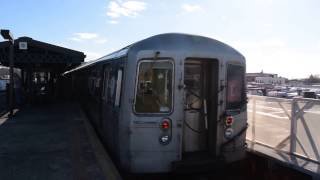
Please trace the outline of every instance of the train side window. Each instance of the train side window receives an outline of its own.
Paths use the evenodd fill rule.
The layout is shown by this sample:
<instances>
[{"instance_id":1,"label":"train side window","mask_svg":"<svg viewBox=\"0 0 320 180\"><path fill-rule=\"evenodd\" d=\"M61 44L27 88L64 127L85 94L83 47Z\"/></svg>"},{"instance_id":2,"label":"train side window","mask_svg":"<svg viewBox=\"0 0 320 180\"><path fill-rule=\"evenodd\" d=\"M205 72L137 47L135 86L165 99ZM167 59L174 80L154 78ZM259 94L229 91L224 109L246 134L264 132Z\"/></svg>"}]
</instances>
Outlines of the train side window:
<instances>
[{"instance_id":1,"label":"train side window","mask_svg":"<svg viewBox=\"0 0 320 180\"><path fill-rule=\"evenodd\" d=\"M111 67L109 66L107 66L104 71L104 77L103 92L103 98L106 102L107 100L108 94L108 90L109 78L111 71Z\"/></svg>"},{"instance_id":2,"label":"train side window","mask_svg":"<svg viewBox=\"0 0 320 180\"><path fill-rule=\"evenodd\" d=\"M89 76L87 81L88 83L88 91L91 97L92 96L95 100L97 96L98 98L100 94L101 78L97 75L101 72L98 70L92 70L91 72L90 70Z\"/></svg>"},{"instance_id":3,"label":"train side window","mask_svg":"<svg viewBox=\"0 0 320 180\"><path fill-rule=\"evenodd\" d=\"M96 89L95 82L95 77L91 76L89 79L90 87L89 91L91 96L94 97L95 93L95 87Z\"/></svg>"},{"instance_id":4,"label":"train side window","mask_svg":"<svg viewBox=\"0 0 320 180\"><path fill-rule=\"evenodd\" d=\"M122 80L123 70L121 69L119 69L117 75L116 90L115 100L115 104L114 104L117 108L120 104L120 99L122 84Z\"/></svg>"},{"instance_id":5,"label":"train side window","mask_svg":"<svg viewBox=\"0 0 320 180\"><path fill-rule=\"evenodd\" d=\"M104 73L104 77L103 94L103 98L105 102L109 104L113 104L114 100L114 96L115 86L116 82L115 81L116 76L113 69L111 65L108 65L105 69Z\"/></svg>"},{"instance_id":6,"label":"train side window","mask_svg":"<svg viewBox=\"0 0 320 180\"><path fill-rule=\"evenodd\" d=\"M245 85L244 83L245 71L244 67L239 65L234 65L230 64L228 65L227 74L227 109L240 109L243 104L243 103L245 100Z\"/></svg>"},{"instance_id":7,"label":"train side window","mask_svg":"<svg viewBox=\"0 0 320 180\"><path fill-rule=\"evenodd\" d=\"M111 70L109 75L107 89L107 97L106 97L109 104L113 104L114 102L114 96L116 81L116 73L112 70Z\"/></svg>"},{"instance_id":8,"label":"train side window","mask_svg":"<svg viewBox=\"0 0 320 180\"><path fill-rule=\"evenodd\" d=\"M173 81L172 83L173 77L173 62L166 60L153 61L149 61L145 60L140 62L138 72L137 78L138 80L136 86L136 93L134 109L136 113L168 113L172 111L172 101Z\"/></svg>"},{"instance_id":9,"label":"train side window","mask_svg":"<svg viewBox=\"0 0 320 180\"><path fill-rule=\"evenodd\" d=\"M99 77L95 77L94 82L94 95L95 97L99 97L100 90L100 86L101 80Z\"/></svg>"}]
</instances>

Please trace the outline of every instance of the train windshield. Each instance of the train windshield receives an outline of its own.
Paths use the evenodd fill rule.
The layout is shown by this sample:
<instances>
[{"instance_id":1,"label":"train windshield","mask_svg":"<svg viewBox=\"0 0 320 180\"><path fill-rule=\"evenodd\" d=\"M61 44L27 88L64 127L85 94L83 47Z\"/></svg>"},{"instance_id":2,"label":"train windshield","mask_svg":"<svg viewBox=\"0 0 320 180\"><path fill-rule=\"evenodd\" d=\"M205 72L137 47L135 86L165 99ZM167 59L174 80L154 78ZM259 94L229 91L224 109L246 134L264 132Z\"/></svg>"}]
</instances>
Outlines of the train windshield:
<instances>
[{"instance_id":1,"label":"train windshield","mask_svg":"<svg viewBox=\"0 0 320 180\"><path fill-rule=\"evenodd\" d=\"M245 97L244 80L244 76L245 70L243 66L235 65L230 65L232 64L228 65L227 76L228 83L227 84L227 109L240 109L243 104L245 101Z\"/></svg>"},{"instance_id":2,"label":"train windshield","mask_svg":"<svg viewBox=\"0 0 320 180\"><path fill-rule=\"evenodd\" d=\"M172 108L172 93L173 85L172 87L173 63L170 61L164 60L158 61L141 61L139 65L138 80L136 90L135 109L134 107L136 113L167 113L171 112Z\"/></svg>"}]
</instances>

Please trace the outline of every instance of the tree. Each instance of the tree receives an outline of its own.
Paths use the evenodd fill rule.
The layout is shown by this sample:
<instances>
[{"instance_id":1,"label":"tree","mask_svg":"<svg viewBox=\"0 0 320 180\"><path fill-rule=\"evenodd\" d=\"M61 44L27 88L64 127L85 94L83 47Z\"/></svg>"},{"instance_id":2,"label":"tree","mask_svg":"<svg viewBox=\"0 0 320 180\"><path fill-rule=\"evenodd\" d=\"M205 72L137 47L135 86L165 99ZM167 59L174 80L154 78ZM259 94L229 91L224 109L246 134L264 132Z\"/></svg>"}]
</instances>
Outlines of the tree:
<instances>
[{"instance_id":1,"label":"tree","mask_svg":"<svg viewBox=\"0 0 320 180\"><path fill-rule=\"evenodd\" d=\"M315 83L320 83L320 79L319 75L315 75L311 74L309 77L309 78L306 79L306 82L310 84Z\"/></svg>"}]
</instances>

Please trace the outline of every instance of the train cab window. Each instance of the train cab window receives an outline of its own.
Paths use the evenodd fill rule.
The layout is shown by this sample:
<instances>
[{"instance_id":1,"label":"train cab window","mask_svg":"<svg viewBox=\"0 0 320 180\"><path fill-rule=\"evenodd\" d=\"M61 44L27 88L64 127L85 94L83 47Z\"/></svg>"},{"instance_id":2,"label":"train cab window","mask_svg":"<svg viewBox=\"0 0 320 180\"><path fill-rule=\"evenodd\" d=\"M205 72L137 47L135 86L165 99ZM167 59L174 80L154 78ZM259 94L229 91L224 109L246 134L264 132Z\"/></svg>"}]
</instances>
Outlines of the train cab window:
<instances>
[{"instance_id":1,"label":"train cab window","mask_svg":"<svg viewBox=\"0 0 320 180\"><path fill-rule=\"evenodd\" d=\"M232 64L228 65L227 74L227 109L240 109L243 104L243 103L245 100L245 94L244 81L245 71L243 66L235 65L230 65Z\"/></svg>"},{"instance_id":2,"label":"train cab window","mask_svg":"<svg viewBox=\"0 0 320 180\"><path fill-rule=\"evenodd\" d=\"M173 81L172 83L173 75L173 64L171 61L163 60L157 61L141 61L139 64L139 71L137 76L138 82L137 82L135 103L134 108L136 113L167 113L171 112L172 108L172 97Z\"/></svg>"}]
</instances>

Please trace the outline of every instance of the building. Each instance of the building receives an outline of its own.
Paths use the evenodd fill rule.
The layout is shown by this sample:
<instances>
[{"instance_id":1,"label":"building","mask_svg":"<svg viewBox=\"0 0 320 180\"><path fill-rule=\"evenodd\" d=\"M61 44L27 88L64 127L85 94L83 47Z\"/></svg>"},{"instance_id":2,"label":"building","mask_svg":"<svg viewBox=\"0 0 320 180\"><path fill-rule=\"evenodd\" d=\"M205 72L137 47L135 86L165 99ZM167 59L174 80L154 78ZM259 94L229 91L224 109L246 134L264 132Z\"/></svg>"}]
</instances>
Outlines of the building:
<instances>
[{"instance_id":1,"label":"building","mask_svg":"<svg viewBox=\"0 0 320 180\"><path fill-rule=\"evenodd\" d=\"M259 73L247 73L246 75L246 79L248 83L253 83L266 84L279 85L283 85L285 84L287 79L282 77L278 77L278 75L277 74L263 73L263 71Z\"/></svg>"},{"instance_id":2,"label":"building","mask_svg":"<svg viewBox=\"0 0 320 180\"><path fill-rule=\"evenodd\" d=\"M288 80L287 85L297 87L301 87L305 86L305 84L303 80L295 79L291 79L293 80Z\"/></svg>"}]
</instances>

